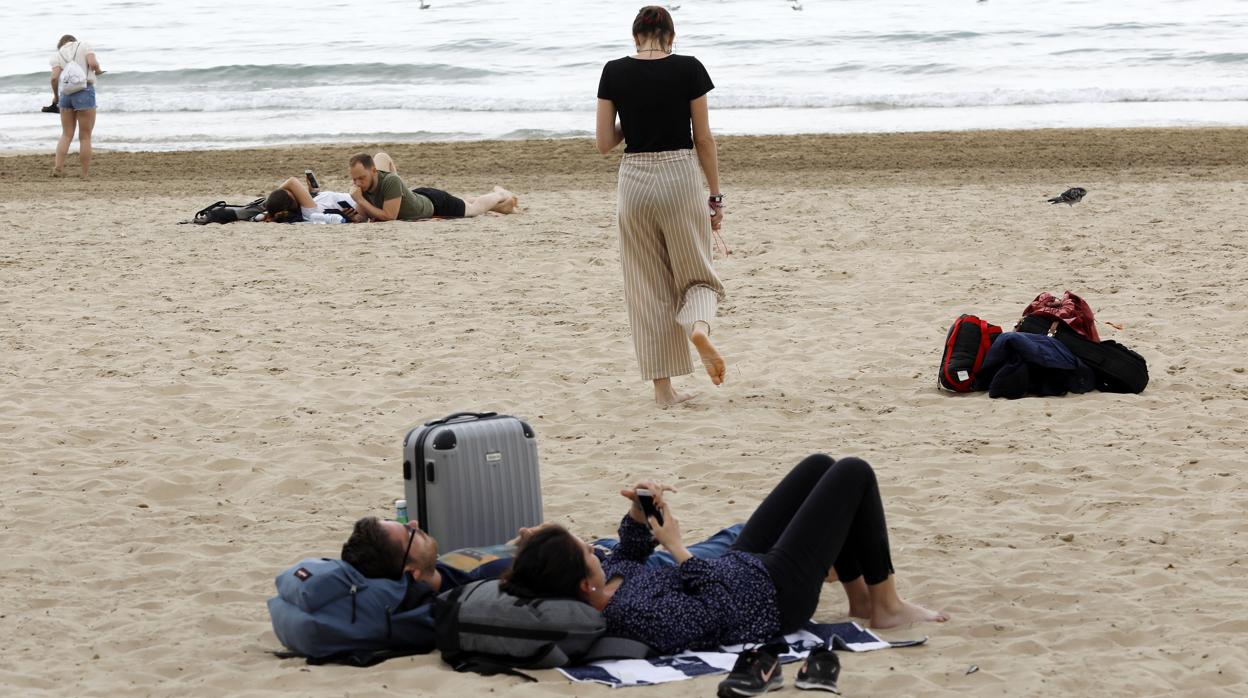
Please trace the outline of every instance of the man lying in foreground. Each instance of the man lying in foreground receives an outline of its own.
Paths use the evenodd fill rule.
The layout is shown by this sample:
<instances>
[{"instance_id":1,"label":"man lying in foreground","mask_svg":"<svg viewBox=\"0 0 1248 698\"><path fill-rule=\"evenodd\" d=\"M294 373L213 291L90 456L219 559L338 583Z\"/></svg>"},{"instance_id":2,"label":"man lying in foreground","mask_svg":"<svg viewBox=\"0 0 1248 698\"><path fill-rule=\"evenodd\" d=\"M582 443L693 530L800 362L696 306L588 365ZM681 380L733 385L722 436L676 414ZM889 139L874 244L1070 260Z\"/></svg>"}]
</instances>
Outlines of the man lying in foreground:
<instances>
[{"instance_id":1,"label":"man lying in foreground","mask_svg":"<svg viewBox=\"0 0 1248 698\"><path fill-rule=\"evenodd\" d=\"M420 187L409 190L397 173L397 169L392 158L383 152L372 156L362 153L352 156L349 162L350 175L354 186L350 193L354 201L358 203L357 211L371 221L386 221L397 220L414 221L434 217L457 218L478 216L490 211L507 214L515 211L518 201L516 196L502 187L495 186L493 191L476 197L460 198L441 190L428 187Z\"/></svg>"}]
</instances>

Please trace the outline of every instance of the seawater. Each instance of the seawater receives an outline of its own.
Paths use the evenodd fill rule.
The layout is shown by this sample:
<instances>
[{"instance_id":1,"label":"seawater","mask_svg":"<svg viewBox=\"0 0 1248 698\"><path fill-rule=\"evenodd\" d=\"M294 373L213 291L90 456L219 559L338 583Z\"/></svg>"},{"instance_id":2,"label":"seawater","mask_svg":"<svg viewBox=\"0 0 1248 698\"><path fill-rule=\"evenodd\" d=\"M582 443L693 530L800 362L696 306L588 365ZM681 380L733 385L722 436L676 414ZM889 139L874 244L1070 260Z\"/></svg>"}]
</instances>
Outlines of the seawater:
<instances>
[{"instance_id":1,"label":"seawater","mask_svg":"<svg viewBox=\"0 0 1248 698\"><path fill-rule=\"evenodd\" d=\"M629 27L640 2L463 0L391 1L276 0L256 2L185 0L70 0L38 4L10 1L0 6L0 151L50 150L59 132L58 117L37 111L50 101L47 61L60 34L71 33L92 43L107 73L99 80L98 148L158 150L311 143L565 137L592 135L597 82L603 62L631 52ZM798 11L790 0L675 0L676 51L699 56L718 85L709 98L716 133L769 134L1021 128L1248 124L1248 0L1044 0L802 0Z\"/></svg>"}]
</instances>

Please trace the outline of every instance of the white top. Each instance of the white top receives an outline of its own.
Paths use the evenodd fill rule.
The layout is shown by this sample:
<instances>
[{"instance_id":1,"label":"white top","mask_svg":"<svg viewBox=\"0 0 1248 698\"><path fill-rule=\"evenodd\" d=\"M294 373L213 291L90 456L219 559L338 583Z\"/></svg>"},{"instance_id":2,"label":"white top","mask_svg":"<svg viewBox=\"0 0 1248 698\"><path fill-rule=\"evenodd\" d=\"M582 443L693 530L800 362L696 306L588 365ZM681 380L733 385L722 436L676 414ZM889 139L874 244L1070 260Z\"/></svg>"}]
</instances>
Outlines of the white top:
<instances>
[{"instance_id":1,"label":"white top","mask_svg":"<svg viewBox=\"0 0 1248 698\"><path fill-rule=\"evenodd\" d=\"M313 200L316 204L315 208L301 208L301 214L306 218L315 213L321 213L327 209L340 209L339 201L347 201L352 209L356 207L355 201L349 194L322 190L317 195L313 196Z\"/></svg>"},{"instance_id":2,"label":"white top","mask_svg":"<svg viewBox=\"0 0 1248 698\"><path fill-rule=\"evenodd\" d=\"M88 68L87 56L93 52L92 47L85 41L69 42L61 47L50 59L51 68L63 68L72 60L80 65L87 76L87 84L95 84L97 78L96 73Z\"/></svg>"},{"instance_id":3,"label":"white top","mask_svg":"<svg viewBox=\"0 0 1248 698\"><path fill-rule=\"evenodd\" d=\"M354 200L349 194L329 191L321 191L313 197L316 208L301 208L301 214L304 221L311 222L342 223L346 222L345 218L333 215L328 217L342 220L322 220L327 217L320 215L327 209L340 209L339 201L347 201L352 209L357 207Z\"/></svg>"}]
</instances>

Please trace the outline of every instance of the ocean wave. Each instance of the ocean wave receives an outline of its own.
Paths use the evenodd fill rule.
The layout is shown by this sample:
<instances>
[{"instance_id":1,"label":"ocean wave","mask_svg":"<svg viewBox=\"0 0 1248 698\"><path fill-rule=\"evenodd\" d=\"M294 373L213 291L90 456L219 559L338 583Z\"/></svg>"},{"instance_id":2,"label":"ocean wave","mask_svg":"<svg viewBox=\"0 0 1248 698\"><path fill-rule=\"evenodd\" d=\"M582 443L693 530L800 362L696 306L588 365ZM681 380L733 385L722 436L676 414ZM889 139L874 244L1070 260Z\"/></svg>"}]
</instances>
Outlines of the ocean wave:
<instances>
[{"instance_id":1,"label":"ocean wave","mask_svg":"<svg viewBox=\"0 0 1248 698\"><path fill-rule=\"evenodd\" d=\"M158 135L116 135L106 141L107 147L114 150L159 152L191 149L200 150L221 150L310 144L355 144L363 141L388 143L452 142L486 140L539 140L591 137L590 131L528 128L496 133L449 131L437 131L331 132L302 133L294 136L282 133L259 133L225 136L219 134L185 133ZM40 142L14 141L10 143L0 136L0 151L38 148L47 144Z\"/></svg>"},{"instance_id":2,"label":"ocean wave","mask_svg":"<svg viewBox=\"0 0 1248 698\"><path fill-rule=\"evenodd\" d=\"M576 93L537 98L484 94L471 90L407 91L397 88L382 92L364 93L331 87L254 91L207 91L185 92L114 89L112 85L99 96L101 111L124 113L287 111L347 112L354 111L503 112L582 112L594 109L593 93ZM917 91L783 94L723 89L710 94L713 109L830 108L888 109L986 107L1053 104L1167 102L1225 102L1248 101L1248 83L1229 86L1180 86L1161 88L1120 88L1078 87L1051 89L1000 89L961 91ZM35 112L46 103L46 93L41 91L0 95L0 114L19 114Z\"/></svg>"},{"instance_id":3,"label":"ocean wave","mask_svg":"<svg viewBox=\"0 0 1248 698\"><path fill-rule=\"evenodd\" d=\"M110 71L105 79L110 87L175 86L186 88L206 88L267 89L293 86L395 84L428 84L469 82L509 74L502 70L491 70L439 63L414 64L392 63L361 63L332 65L276 64L245 64L171 70L141 71ZM0 89L21 89L36 83L47 83L48 71L0 76Z\"/></svg>"}]
</instances>

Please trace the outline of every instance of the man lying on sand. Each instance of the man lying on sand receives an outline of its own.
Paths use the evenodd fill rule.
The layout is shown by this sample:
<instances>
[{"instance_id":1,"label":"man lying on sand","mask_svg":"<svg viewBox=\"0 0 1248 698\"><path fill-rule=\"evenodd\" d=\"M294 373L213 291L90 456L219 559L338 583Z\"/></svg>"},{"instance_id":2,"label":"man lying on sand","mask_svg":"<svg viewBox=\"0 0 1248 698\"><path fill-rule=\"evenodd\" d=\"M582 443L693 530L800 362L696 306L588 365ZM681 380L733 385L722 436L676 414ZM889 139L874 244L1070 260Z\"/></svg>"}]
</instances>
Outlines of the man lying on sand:
<instances>
[{"instance_id":1,"label":"man lying on sand","mask_svg":"<svg viewBox=\"0 0 1248 698\"><path fill-rule=\"evenodd\" d=\"M356 211L371 221L405 220L412 221L430 218L434 216L448 218L475 217L490 211L507 214L515 211L518 201L516 196L502 187L495 186L493 191L476 197L460 198L438 189L422 187L409 190L399 177L393 160L385 152L371 156L362 153L352 156L349 165L351 178L355 186L351 189L352 200L357 202Z\"/></svg>"}]
</instances>

